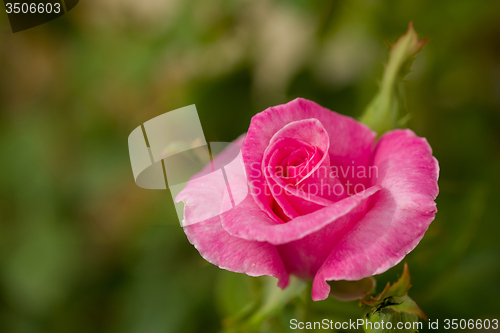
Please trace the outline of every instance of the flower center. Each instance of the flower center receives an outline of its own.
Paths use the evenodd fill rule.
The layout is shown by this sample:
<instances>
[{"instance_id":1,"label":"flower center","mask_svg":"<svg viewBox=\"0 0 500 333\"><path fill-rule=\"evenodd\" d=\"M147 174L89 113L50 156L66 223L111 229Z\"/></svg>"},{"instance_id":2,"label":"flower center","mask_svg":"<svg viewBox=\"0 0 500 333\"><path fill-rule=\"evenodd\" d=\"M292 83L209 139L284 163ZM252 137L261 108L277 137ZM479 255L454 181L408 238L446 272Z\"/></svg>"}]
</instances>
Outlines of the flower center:
<instances>
[{"instance_id":1,"label":"flower center","mask_svg":"<svg viewBox=\"0 0 500 333\"><path fill-rule=\"evenodd\" d=\"M288 184L293 185L306 176L315 166L321 159L322 155L318 148L313 146L302 146L300 147L286 147L281 150L281 156L283 157L281 161L275 161L279 163L274 163L276 176L280 177Z\"/></svg>"}]
</instances>

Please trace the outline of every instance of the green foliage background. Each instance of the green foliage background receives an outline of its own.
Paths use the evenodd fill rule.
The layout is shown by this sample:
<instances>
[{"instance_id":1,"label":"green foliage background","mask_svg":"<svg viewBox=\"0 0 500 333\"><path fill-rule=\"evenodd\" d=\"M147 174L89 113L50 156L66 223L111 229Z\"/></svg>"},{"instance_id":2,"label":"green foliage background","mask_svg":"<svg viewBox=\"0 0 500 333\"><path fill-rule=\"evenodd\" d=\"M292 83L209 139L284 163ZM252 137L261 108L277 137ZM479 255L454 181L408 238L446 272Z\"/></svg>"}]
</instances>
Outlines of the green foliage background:
<instances>
[{"instance_id":1,"label":"green foliage background","mask_svg":"<svg viewBox=\"0 0 500 333\"><path fill-rule=\"evenodd\" d=\"M437 0L268 1L189 0L83 1L68 14L50 23L12 35L5 13L0 16L0 332L218 332L223 319L243 307L251 297L255 278L225 272L205 262L188 242L177 220L169 192L138 189L133 180L128 153L127 136L136 126L160 114L190 104L196 104L208 141L231 141L246 130L253 115L267 107L304 96L342 114L358 117L375 92L389 51L382 41L394 42L405 31L411 19L420 37L432 37L416 60L406 86L411 128L430 142L441 169L437 216L420 245L407 257L413 279L410 294L430 319L500 318L500 193L500 1ZM321 319L355 319L362 312L353 304L330 300L313 305ZM378 277L379 292L387 280L394 281L403 268L399 265ZM277 318L286 322L288 313L280 313Z\"/></svg>"}]
</instances>

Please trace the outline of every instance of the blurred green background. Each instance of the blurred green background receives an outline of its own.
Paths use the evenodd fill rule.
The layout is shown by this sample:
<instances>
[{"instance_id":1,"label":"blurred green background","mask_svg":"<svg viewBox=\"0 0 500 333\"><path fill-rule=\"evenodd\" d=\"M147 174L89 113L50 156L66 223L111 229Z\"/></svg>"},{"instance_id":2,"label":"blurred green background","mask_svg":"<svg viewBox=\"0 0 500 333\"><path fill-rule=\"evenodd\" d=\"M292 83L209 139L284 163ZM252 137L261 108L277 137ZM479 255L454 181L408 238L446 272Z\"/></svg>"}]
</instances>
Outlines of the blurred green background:
<instances>
[{"instance_id":1,"label":"blurred green background","mask_svg":"<svg viewBox=\"0 0 500 333\"><path fill-rule=\"evenodd\" d=\"M303 96L340 113L358 117L375 92L389 51L383 41L394 42L412 19L419 36L432 38L418 56L406 87L411 129L428 139L441 166L437 216L420 245L407 257L412 277L411 296L431 319L500 318L500 100L500 1L443 0L439 1L361 0L345 1L105 0L83 1L65 16L33 29L12 34L5 13L0 16L0 332L219 332L223 319L244 305L254 278L226 272L205 262L187 240L179 225L168 191L143 190L134 184L128 153L127 136L140 124L164 112L195 103L208 141L231 141L247 129L252 116L267 107ZM355 318L360 311L355 304L329 300L316 305L319 318ZM379 289L402 273L402 264L377 277Z\"/></svg>"}]
</instances>

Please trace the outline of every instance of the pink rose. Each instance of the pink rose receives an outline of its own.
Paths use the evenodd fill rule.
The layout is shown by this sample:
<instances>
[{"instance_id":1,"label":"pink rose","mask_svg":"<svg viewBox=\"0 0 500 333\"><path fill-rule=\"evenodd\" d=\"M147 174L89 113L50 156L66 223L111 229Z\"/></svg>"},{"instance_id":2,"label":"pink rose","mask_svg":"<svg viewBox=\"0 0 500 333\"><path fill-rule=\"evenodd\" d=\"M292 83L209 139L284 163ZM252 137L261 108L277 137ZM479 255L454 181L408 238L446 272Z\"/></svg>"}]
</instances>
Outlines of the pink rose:
<instances>
[{"instance_id":1,"label":"pink rose","mask_svg":"<svg viewBox=\"0 0 500 333\"><path fill-rule=\"evenodd\" d=\"M357 280L383 272L400 262L420 241L436 213L435 199L438 193L437 183L439 167L426 140L417 136L410 130L396 130L388 132L375 141L376 134L366 126L349 117L338 114L305 99L297 99L285 104L270 108L253 117L248 133L235 141L241 148L240 162L245 167L226 170L234 193L249 193L241 203L219 215L194 224L186 223L184 230L189 240L206 260L224 269L253 276L268 275L278 278L278 285L283 288L287 286L290 273L305 279L313 279L312 299L317 300L327 299L330 289L327 280ZM207 180L202 186L189 183L175 199L185 203L185 219L196 219L207 210L220 208L221 204L211 193L212 184Z\"/></svg>"}]
</instances>

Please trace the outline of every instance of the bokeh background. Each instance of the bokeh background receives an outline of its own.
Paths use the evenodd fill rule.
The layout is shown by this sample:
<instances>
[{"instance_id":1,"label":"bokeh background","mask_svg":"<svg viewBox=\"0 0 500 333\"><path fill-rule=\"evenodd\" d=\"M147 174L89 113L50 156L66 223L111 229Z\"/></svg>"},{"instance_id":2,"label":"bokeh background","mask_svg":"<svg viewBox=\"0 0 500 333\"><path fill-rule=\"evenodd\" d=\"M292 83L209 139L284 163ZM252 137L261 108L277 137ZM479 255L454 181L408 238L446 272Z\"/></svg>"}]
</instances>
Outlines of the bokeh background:
<instances>
[{"instance_id":1,"label":"bokeh background","mask_svg":"<svg viewBox=\"0 0 500 333\"><path fill-rule=\"evenodd\" d=\"M224 318L241 308L251 293L252 277L225 272L205 262L188 242L178 222L168 191L143 190L134 184L128 153L127 136L139 124L165 112L195 103L208 141L231 141L246 130L253 115L268 107L303 96L342 114L358 117L375 92L388 54L387 44L405 32L410 19L421 37L432 37L417 59L406 84L407 107L412 116L408 126L429 141L441 166L437 216L419 246L407 258L412 276L411 294L430 319L500 318L500 40L500 1L442 0L438 1L360 0L344 1L196 0L86 0L58 20L12 35L5 13L0 18L0 332L219 332ZM355 304L330 300L314 305L319 318L354 319L361 313ZM402 272L402 264L377 277L379 290Z\"/></svg>"}]
</instances>

